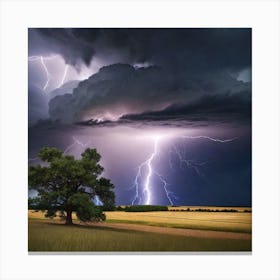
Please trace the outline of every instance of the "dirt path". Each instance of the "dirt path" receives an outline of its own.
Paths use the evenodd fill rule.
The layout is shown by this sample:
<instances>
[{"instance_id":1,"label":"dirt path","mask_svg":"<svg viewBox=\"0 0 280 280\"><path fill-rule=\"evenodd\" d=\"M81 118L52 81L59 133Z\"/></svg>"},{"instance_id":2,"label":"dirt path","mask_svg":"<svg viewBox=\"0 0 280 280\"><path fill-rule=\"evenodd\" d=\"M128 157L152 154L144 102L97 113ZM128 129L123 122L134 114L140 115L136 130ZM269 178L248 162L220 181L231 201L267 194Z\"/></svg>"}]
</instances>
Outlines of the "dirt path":
<instances>
[{"instance_id":1,"label":"dirt path","mask_svg":"<svg viewBox=\"0 0 280 280\"><path fill-rule=\"evenodd\" d=\"M152 226L132 224L118 223L96 223L95 226L102 227L118 229L122 229L140 231L146 232L157 233L176 235L192 237L210 238L225 239L240 239L251 240L252 235L248 233L244 233L226 232L220 231L204 230L190 229L170 228L164 227Z\"/></svg>"}]
</instances>

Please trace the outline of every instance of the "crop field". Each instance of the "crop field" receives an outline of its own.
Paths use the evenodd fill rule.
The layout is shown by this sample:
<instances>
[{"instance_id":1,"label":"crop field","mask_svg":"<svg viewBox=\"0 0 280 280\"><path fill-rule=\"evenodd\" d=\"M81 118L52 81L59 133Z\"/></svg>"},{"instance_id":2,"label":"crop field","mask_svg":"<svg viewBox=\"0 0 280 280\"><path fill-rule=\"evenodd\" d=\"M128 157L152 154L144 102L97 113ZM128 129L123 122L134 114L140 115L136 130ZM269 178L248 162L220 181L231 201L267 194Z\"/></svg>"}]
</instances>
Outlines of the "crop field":
<instances>
[{"instance_id":1,"label":"crop field","mask_svg":"<svg viewBox=\"0 0 280 280\"><path fill-rule=\"evenodd\" d=\"M44 217L44 213L29 210L28 215L29 220L28 247L30 252L44 252L48 251L52 252L59 251L67 252L72 251L85 251L98 252L103 251L122 252L137 251L141 252L156 251L169 251L167 252L179 251L251 251L251 213L237 212L230 213L218 212L183 212L169 211L147 212L128 212L118 211L106 212L107 221L100 223L81 223L77 220L75 215L73 215L75 225L71 226L66 226L59 218L47 219ZM231 233L242 238L233 238L224 236L223 233ZM218 235L213 237L213 229ZM189 230L193 233L191 235L187 234Z\"/></svg>"},{"instance_id":2,"label":"crop field","mask_svg":"<svg viewBox=\"0 0 280 280\"><path fill-rule=\"evenodd\" d=\"M227 213L223 212L175 212L171 211L155 212L132 212L134 213L118 211L114 211L112 212L107 212L106 214L108 222L132 223L149 225L158 226L193 229L216 230L220 231L243 232L250 233L252 229L252 213L236 212L231 212Z\"/></svg>"}]
</instances>

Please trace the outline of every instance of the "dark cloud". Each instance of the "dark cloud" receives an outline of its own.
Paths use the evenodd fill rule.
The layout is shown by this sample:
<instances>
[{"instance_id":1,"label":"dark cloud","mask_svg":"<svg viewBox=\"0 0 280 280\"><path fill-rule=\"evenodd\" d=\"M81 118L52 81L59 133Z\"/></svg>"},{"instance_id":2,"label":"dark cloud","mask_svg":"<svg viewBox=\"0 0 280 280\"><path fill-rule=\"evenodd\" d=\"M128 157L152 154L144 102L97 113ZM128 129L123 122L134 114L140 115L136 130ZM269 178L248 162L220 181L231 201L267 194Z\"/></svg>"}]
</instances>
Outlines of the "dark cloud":
<instances>
[{"instance_id":1,"label":"dark cloud","mask_svg":"<svg viewBox=\"0 0 280 280\"><path fill-rule=\"evenodd\" d=\"M205 95L191 103L183 105L181 104L174 104L164 109L165 110L146 112L139 114L125 115L120 120L120 122L141 122L152 123L156 125L168 124L169 125L187 124L196 123L197 126L207 122L208 124L217 122L220 123L226 122L231 123L231 122L238 123L249 123L251 119L251 106L250 93L245 91L237 94L215 95Z\"/></svg>"},{"instance_id":2,"label":"dark cloud","mask_svg":"<svg viewBox=\"0 0 280 280\"><path fill-rule=\"evenodd\" d=\"M52 119L57 119L65 123L70 123L85 120L90 118L102 120L114 120L125 114L140 114L147 111L160 111L173 104L188 104L205 95L215 95L230 94L247 91L251 92L250 83L245 83L236 79L243 73L250 73L251 65L251 29L245 28L178 28L174 29L162 28L141 28L135 29L119 28L73 28L40 28L38 29L29 29L29 55L42 55L60 54L66 62L78 68L83 64L89 66L92 59L97 58L105 64L110 66L102 68L97 74L82 82L73 90L76 85L54 91L50 95L49 112ZM136 69L130 65L142 64L155 66ZM109 65L116 62L120 63L115 65ZM245 80L251 80L247 75Z\"/></svg>"},{"instance_id":3,"label":"dark cloud","mask_svg":"<svg viewBox=\"0 0 280 280\"><path fill-rule=\"evenodd\" d=\"M102 164L105 168L104 176L110 178L116 187L117 204L130 204L135 194L133 184L139 164L146 161L153 151L155 134L162 135L164 141L160 142L160 156L155 158L153 162L157 172L164 175L170 189L178 198L174 203L182 205L251 205L251 28L222 28L128 29L56 29L44 29L29 29L29 55L47 55L57 54L62 56L48 63L54 84L48 88L49 107L46 94L33 85L43 86L46 82L46 73L40 64L33 63L29 70L29 122L33 124L40 119L47 117L46 110L48 106L51 120L42 121L29 128L29 164L38 163L33 160L42 146L52 146L66 151L78 158L86 146L96 148L102 156ZM50 92L62 77L63 68L59 69L58 60L64 66L61 57L69 64L75 67L81 75L67 77L67 80L89 76L83 74L84 68L90 73L96 73L84 81L67 83L60 88ZM157 193L154 203L161 204L168 203L160 182L153 178ZM183 167L178 152L172 150L175 144L180 154L198 165L203 176L190 166ZM187 139L183 136L202 135L222 139L236 139L225 143L219 143L202 139ZM85 125L72 125L78 123Z\"/></svg>"},{"instance_id":4,"label":"dark cloud","mask_svg":"<svg viewBox=\"0 0 280 280\"><path fill-rule=\"evenodd\" d=\"M80 81L72 80L67 82L60 87L48 93L48 99L50 100L55 97L58 96L60 96L66 94L72 94L74 89L77 87Z\"/></svg>"},{"instance_id":5,"label":"dark cloud","mask_svg":"<svg viewBox=\"0 0 280 280\"><path fill-rule=\"evenodd\" d=\"M29 84L28 89L28 121L29 125L34 125L37 121L48 118L48 106L47 97L43 91L35 85Z\"/></svg>"},{"instance_id":6,"label":"dark cloud","mask_svg":"<svg viewBox=\"0 0 280 280\"><path fill-rule=\"evenodd\" d=\"M104 121L98 122L92 119L80 122L78 124L89 126L117 126L119 125L134 126L138 127L142 125L161 127L165 126L174 127L189 127L220 126L223 124L232 126L241 125L250 126L251 118L251 108L250 91L238 92L240 93L221 95L205 95L188 104L174 104L162 110L145 112L138 114L131 114L125 115L116 121Z\"/></svg>"},{"instance_id":7,"label":"dark cloud","mask_svg":"<svg viewBox=\"0 0 280 280\"><path fill-rule=\"evenodd\" d=\"M179 28L175 29L161 28L157 29L151 28L146 29L140 28L125 28L117 29L105 28L101 29L95 28L77 28L73 29L47 28L42 28L38 29L29 29L29 54L39 54L43 52L48 53L57 53L62 55L67 63L77 66L81 63L88 65L95 56L103 58L117 56L119 62L133 64L139 62L144 62L148 61L158 65L170 68L174 71L183 69L193 73L198 71L202 71L228 69L233 71L237 71L251 66L251 29L247 28Z\"/></svg>"},{"instance_id":8,"label":"dark cloud","mask_svg":"<svg viewBox=\"0 0 280 280\"><path fill-rule=\"evenodd\" d=\"M222 107L224 101L234 103L236 108L240 99L250 98L250 84L235 80L228 73L207 74L194 78L190 79L187 74L177 75L160 67L153 66L146 68L140 68L136 69L127 64L116 64L109 66L103 67L97 74L93 75L88 79L82 82L74 89L73 93L55 97L49 103L49 109L50 117L54 120L59 120L65 123L71 123L92 118L100 120L115 120L124 115L131 114L139 114L149 111L160 111L173 104L185 103L190 111L191 106L197 106L199 111L199 106L194 103L198 98L200 103L204 102L203 106L208 106L209 111L213 105ZM202 97L206 95L225 95L224 99L217 97L200 99ZM228 105L224 110L225 114L228 110Z\"/></svg>"},{"instance_id":9,"label":"dark cloud","mask_svg":"<svg viewBox=\"0 0 280 280\"><path fill-rule=\"evenodd\" d=\"M83 63L89 65L91 59L94 54L94 49L93 45L89 42L85 40L80 39L75 33L73 29L48 28L38 29L34 29L30 28L29 31L29 55L41 55L58 54L62 55L65 60L66 64L77 65ZM95 29L92 29L92 35L95 31Z\"/></svg>"}]
</instances>

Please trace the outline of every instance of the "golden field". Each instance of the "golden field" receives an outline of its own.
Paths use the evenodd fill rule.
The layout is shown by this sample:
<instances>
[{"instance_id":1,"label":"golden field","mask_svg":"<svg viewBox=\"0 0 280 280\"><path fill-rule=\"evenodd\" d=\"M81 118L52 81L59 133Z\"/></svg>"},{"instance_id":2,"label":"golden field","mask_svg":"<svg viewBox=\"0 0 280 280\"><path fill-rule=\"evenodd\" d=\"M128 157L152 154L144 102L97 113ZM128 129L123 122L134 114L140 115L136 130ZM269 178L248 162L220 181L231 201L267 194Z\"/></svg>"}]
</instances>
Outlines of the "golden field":
<instances>
[{"instance_id":1,"label":"golden field","mask_svg":"<svg viewBox=\"0 0 280 280\"><path fill-rule=\"evenodd\" d=\"M252 229L252 214L250 213L228 212L230 213L220 212L172 212L168 211L150 212L129 212L115 211L113 212L106 212L107 221L110 222L136 223L141 224L158 226L169 227L175 227L180 228L214 230L224 231L241 232L246 232L250 233Z\"/></svg>"},{"instance_id":2,"label":"golden field","mask_svg":"<svg viewBox=\"0 0 280 280\"><path fill-rule=\"evenodd\" d=\"M119 223L138 224L155 226L179 228L196 229L212 230L236 232L242 232L251 233L252 229L252 213L244 213L243 209L238 212L197 212L187 211L188 212L173 211L140 212L134 212L114 211L106 212L106 223ZM45 219L44 214L41 212L30 211L28 213L29 219ZM75 214L73 214L74 223L76 221L79 225L79 221L76 218ZM53 219L58 222L60 218ZM249 210L251 208L245 208Z\"/></svg>"},{"instance_id":3,"label":"golden field","mask_svg":"<svg viewBox=\"0 0 280 280\"><path fill-rule=\"evenodd\" d=\"M120 211L106 212L107 221L99 223L80 223L73 213L74 223L72 226L66 225L61 221L59 217L52 219L45 218L43 212L39 212L28 210L28 248L29 252L133 252L187 252L192 251L196 252L227 251L245 251L249 252L252 250L251 233L251 213L237 212L193 212L189 211L185 212L177 211L141 212L126 212ZM182 235L182 231L187 234Z\"/></svg>"}]
</instances>

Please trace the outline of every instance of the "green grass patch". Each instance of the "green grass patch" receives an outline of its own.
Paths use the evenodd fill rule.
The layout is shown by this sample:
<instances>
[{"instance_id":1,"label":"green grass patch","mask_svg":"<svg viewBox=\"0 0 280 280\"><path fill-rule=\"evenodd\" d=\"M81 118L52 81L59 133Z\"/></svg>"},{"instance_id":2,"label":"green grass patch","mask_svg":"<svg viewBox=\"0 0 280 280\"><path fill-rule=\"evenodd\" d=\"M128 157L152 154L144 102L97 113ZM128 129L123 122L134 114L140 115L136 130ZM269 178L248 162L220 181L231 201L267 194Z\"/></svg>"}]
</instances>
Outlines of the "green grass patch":
<instances>
[{"instance_id":1,"label":"green grass patch","mask_svg":"<svg viewBox=\"0 0 280 280\"><path fill-rule=\"evenodd\" d=\"M94 252L104 252L108 251L123 252L138 251L143 252L170 251L168 252L177 251L251 251L251 240L245 240L215 239L178 236L163 234L151 233L128 230L107 228L103 228L92 226L79 225L67 226L56 222L35 220L29 220L28 245L29 252L73 252L78 251L83 252L87 251Z\"/></svg>"}]
</instances>

